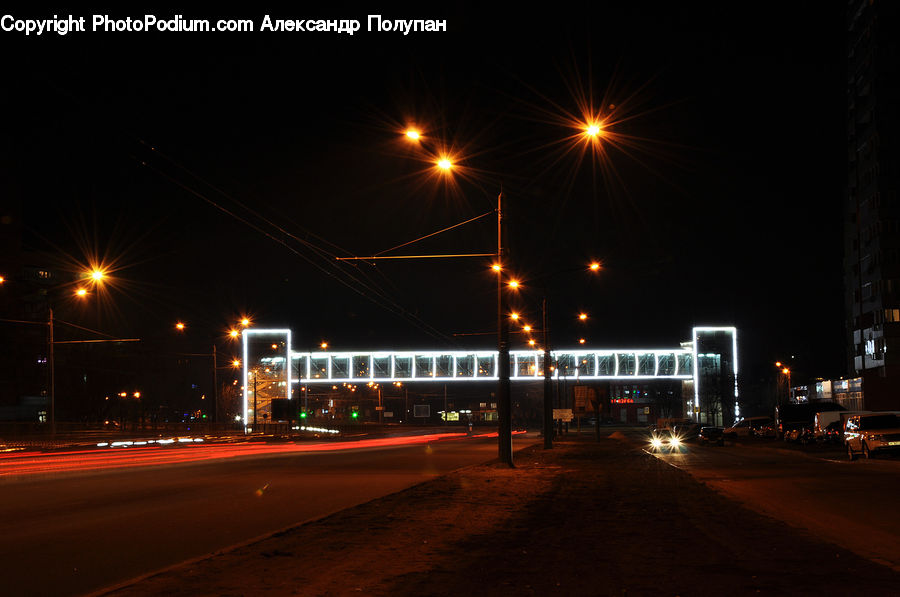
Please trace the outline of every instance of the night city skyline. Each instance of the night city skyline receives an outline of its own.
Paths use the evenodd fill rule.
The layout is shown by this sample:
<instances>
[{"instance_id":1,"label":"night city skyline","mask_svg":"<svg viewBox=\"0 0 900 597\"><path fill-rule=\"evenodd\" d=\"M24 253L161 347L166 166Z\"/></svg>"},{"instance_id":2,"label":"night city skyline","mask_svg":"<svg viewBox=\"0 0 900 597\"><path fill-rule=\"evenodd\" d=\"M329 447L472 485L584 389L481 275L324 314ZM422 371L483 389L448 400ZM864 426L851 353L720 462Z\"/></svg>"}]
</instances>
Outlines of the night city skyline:
<instances>
[{"instance_id":1,"label":"night city skyline","mask_svg":"<svg viewBox=\"0 0 900 597\"><path fill-rule=\"evenodd\" d=\"M306 5L155 9L7 8L0 10L0 532L0 585L4 595L485 595L891 595L900 587L900 393L900 3L889 0L826 2L633 2Z\"/></svg>"}]
</instances>

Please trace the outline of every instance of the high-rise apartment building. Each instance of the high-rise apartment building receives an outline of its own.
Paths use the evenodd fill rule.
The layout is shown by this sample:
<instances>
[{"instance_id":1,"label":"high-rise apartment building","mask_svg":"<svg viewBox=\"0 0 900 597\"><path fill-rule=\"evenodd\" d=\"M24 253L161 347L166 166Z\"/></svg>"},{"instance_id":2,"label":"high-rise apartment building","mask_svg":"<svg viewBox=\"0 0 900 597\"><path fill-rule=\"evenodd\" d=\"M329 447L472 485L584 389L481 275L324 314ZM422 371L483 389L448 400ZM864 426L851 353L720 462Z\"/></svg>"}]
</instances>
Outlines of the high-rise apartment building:
<instances>
[{"instance_id":1,"label":"high-rise apartment building","mask_svg":"<svg viewBox=\"0 0 900 597\"><path fill-rule=\"evenodd\" d=\"M900 408L900 204L897 199L900 176L900 65L898 47L900 40L900 3L887 0L848 0L848 34L847 88L848 180L846 202L844 270L845 316L849 375L862 375L867 409Z\"/></svg>"}]
</instances>

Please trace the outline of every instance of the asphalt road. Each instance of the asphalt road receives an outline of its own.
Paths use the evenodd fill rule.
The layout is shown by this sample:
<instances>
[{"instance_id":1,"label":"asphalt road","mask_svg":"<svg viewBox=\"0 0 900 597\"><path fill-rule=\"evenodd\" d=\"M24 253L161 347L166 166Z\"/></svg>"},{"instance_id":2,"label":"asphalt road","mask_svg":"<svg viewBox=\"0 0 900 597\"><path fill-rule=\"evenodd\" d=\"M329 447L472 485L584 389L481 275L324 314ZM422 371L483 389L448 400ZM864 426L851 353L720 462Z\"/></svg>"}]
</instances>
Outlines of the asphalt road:
<instances>
[{"instance_id":1,"label":"asphalt road","mask_svg":"<svg viewBox=\"0 0 900 597\"><path fill-rule=\"evenodd\" d=\"M286 452L205 460L171 465L155 462L134 467L122 462L112 469L90 468L72 472L54 471L0 477L0 577L5 595L79 595L228 547L404 489L442 473L496 458L496 438L453 438L411 445L371 447L336 451ZM516 447L535 441L516 437ZM365 529L360 529L360 540L365 540Z\"/></svg>"},{"instance_id":2,"label":"asphalt road","mask_svg":"<svg viewBox=\"0 0 900 597\"><path fill-rule=\"evenodd\" d=\"M900 494L900 458L888 456L881 459L850 462L839 448L832 450L789 448L777 441L750 440L723 447L701 446L691 442L681 451L657 453L658 457L687 472L700 481L756 511L808 531L821 538L847 548L862 556L900 571L900 519L897 515L897 501Z\"/></svg>"}]
</instances>

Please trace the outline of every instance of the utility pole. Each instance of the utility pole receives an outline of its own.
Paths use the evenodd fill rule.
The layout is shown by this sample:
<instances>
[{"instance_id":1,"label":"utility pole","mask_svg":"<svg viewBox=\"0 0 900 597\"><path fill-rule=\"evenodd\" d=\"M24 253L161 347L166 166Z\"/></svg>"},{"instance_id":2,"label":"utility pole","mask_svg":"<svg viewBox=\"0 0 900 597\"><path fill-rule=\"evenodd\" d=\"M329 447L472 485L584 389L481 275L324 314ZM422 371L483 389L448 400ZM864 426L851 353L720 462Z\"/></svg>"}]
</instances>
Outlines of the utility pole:
<instances>
[{"instance_id":1,"label":"utility pole","mask_svg":"<svg viewBox=\"0 0 900 597\"><path fill-rule=\"evenodd\" d=\"M217 423L218 400L217 373L217 357L216 346L214 342L212 351L213 367L213 423Z\"/></svg>"},{"instance_id":2,"label":"utility pole","mask_svg":"<svg viewBox=\"0 0 900 597\"><path fill-rule=\"evenodd\" d=\"M543 375L544 373L543 400L543 419L544 449L552 449L553 426L552 411L552 391L550 337L548 303L546 296L543 300L542 319L544 352Z\"/></svg>"},{"instance_id":3,"label":"utility pole","mask_svg":"<svg viewBox=\"0 0 900 597\"><path fill-rule=\"evenodd\" d=\"M55 436L56 430L55 405L55 370L54 347L54 319L52 307L49 307L49 316L48 320L49 332L49 383L50 405L50 422L51 434Z\"/></svg>"},{"instance_id":4,"label":"utility pole","mask_svg":"<svg viewBox=\"0 0 900 597\"><path fill-rule=\"evenodd\" d=\"M498 446L499 458L501 462L514 467L512 450L511 423L510 370L510 363L508 343L509 337L509 331L506 319L506 302L503 288L502 211L502 191L498 194L497 217L497 259L501 269L498 273L497 280L498 369L498 390L497 394L499 422L498 429Z\"/></svg>"}]
</instances>

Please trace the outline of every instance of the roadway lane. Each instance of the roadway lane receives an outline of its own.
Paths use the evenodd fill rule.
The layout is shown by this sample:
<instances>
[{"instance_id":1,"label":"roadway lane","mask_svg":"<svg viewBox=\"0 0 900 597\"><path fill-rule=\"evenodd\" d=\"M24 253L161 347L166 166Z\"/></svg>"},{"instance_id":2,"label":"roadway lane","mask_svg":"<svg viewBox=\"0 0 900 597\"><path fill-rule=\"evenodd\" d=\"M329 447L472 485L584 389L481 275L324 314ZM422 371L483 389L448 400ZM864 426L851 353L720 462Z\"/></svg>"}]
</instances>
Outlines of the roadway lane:
<instances>
[{"instance_id":1,"label":"roadway lane","mask_svg":"<svg viewBox=\"0 0 900 597\"><path fill-rule=\"evenodd\" d=\"M900 494L900 458L851 462L837 453L821 454L779 447L779 443L747 441L743 443L724 447L700 446L691 441L681 453L662 453L656 455L672 465L682 469L709 486L757 511L796 527L803 528L828 541L838 544L872 560L900 571L900 519L897 515L897 501Z\"/></svg>"},{"instance_id":2,"label":"roadway lane","mask_svg":"<svg viewBox=\"0 0 900 597\"><path fill-rule=\"evenodd\" d=\"M1 478L0 488L0 574L6 595L74 595L97 589L237 544L407 488L457 468L488 461L496 457L496 438L462 438L407 446L362 448L349 450L271 454L178 464L110 469L92 473L57 473ZM535 441L516 437L516 449ZM360 529L360 540L365 540L365 529Z\"/></svg>"}]
</instances>

